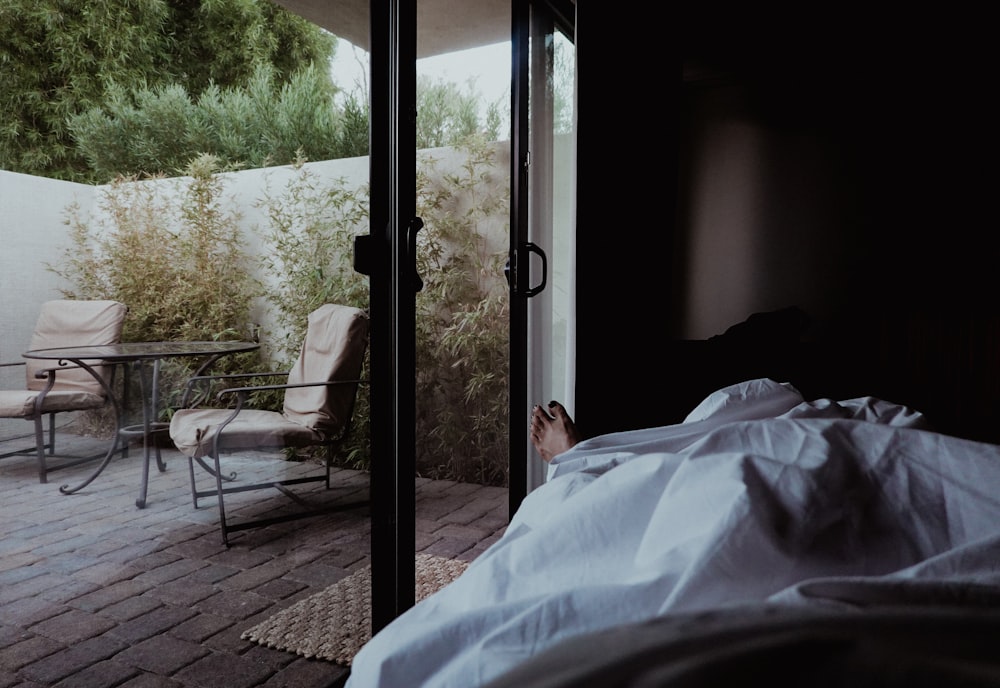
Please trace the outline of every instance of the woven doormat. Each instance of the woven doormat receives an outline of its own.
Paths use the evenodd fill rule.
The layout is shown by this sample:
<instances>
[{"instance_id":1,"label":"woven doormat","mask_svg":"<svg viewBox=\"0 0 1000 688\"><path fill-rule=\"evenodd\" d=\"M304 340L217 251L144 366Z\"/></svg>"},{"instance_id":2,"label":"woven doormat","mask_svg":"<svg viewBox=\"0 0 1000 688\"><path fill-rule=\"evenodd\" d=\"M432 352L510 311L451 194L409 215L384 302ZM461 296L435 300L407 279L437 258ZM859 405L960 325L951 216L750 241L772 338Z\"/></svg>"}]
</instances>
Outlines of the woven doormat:
<instances>
[{"instance_id":1,"label":"woven doormat","mask_svg":"<svg viewBox=\"0 0 1000 688\"><path fill-rule=\"evenodd\" d=\"M309 658L325 659L348 667L354 656L371 637L371 598L370 567L366 566L318 593L303 599L244 632L240 638L276 649L291 652ZM418 553L416 557L416 584L415 597L418 602L437 591L458 577L468 567L468 562Z\"/></svg>"}]
</instances>

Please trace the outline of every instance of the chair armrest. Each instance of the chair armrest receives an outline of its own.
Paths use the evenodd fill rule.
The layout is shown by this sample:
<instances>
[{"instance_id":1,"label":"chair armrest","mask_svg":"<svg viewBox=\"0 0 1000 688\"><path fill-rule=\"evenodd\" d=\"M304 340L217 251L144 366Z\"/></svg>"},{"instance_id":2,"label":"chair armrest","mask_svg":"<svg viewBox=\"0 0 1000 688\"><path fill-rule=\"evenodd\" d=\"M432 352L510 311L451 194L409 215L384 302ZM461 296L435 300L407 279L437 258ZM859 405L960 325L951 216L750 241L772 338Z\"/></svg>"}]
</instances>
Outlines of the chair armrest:
<instances>
[{"instance_id":1,"label":"chair armrest","mask_svg":"<svg viewBox=\"0 0 1000 688\"><path fill-rule=\"evenodd\" d=\"M326 386L333 386L343 384L366 384L369 380L359 379L353 379L351 380L343 380L299 383L287 384L277 384L242 387L235 387L226 389L219 392L216 398L221 401L224 396L234 394L238 395L241 399L251 392L272 390Z\"/></svg>"},{"instance_id":2,"label":"chair armrest","mask_svg":"<svg viewBox=\"0 0 1000 688\"><path fill-rule=\"evenodd\" d=\"M274 372L220 374L192 376L187 381L178 408L196 408L208 398L210 390L205 389L196 392L195 388L200 385L208 385L214 383L235 380L270 377L288 376L288 371L276 371Z\"/></svg>"}]
</instances>

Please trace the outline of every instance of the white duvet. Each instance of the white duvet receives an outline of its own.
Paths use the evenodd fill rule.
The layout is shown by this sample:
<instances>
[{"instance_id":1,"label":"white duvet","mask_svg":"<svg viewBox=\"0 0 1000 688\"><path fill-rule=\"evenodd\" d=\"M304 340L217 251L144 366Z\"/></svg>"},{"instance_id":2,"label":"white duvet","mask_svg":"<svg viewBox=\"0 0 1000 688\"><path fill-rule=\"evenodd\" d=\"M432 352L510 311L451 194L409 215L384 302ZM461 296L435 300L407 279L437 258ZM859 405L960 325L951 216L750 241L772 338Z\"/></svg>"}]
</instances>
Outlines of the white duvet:
<instances>
[{"instance_id":1,"label":"white duvet","mask_svg":"<svg viewBox=\"0 0 1000 688\"><path fill-rule=\"evenodd\" d=\"M458 580L403 614L374 637L353 659L349 688L419 686L471 687L483 684L544 649L579 634L677 612L711 609L764 601L794 604L842 604L884 595L916 582L994 590L1000 585L1000 446L967 441L926 431L922 415L907 408L872 398L805 402L793 388L764 379L750 381L712 393L682 424L595 437L552 459L547 482L527 496L503 537L470 565Z\"/></svg>"}]
</instances>

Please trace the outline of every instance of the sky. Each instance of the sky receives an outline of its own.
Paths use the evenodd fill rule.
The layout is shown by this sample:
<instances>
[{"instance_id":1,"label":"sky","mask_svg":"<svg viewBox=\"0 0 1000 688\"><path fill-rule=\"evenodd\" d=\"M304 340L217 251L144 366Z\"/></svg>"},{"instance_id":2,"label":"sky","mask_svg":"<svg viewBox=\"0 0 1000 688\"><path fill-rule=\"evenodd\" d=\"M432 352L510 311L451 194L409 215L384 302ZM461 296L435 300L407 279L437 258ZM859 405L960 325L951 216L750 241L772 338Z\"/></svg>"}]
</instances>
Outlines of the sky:
<instances>
[{"instance_id":1,"label":"sky","mask_svg":"<svg viewBox=\"0 0 1000 688\"><path fill-rule=\"evenodd\" d=\"M475 79L476 86L486 102L493 102L500 98L509 98L510 81L511 47L509 42L495 44L417 60L418 75L425 74L464 86L470 77ZM363 83L363 73L367 68L367 54L364 50L357 48L344 39L340 39L332 68L337 83L349 91L354 83Z\"/></svg>"}]
</instances>

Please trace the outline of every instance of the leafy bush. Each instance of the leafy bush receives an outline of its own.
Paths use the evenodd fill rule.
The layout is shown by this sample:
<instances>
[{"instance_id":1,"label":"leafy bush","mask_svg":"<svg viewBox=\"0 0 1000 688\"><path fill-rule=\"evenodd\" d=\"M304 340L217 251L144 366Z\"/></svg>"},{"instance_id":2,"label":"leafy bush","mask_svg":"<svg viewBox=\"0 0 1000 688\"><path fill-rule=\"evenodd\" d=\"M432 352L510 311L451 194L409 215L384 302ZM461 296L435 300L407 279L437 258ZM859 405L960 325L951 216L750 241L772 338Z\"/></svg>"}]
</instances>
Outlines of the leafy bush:
<instances>
[{"instance_id":1,"label":"leafy bush","mask_svg":"<svg viewBox=\"0 0 1000 688\"><path fill-rule=\"evenodd\" d=\"M118 300L130 308L123 327L122 341L217 340L242 340L256 335L251 318L252 302L262 294L261 285L253 278L240 224L241 216L224 197L224 177L217 174L218 161L210 156L200 156L188 166L189 179L139 181L136 177L123 177L113 182L102 196L96 221L85 222L77 205L69 206L67 221L71 228L71 244L58 265L47 267L76 286L63 292L66 298ZM176 390L202 361L179 358L162 362L163 389ZM215 372L257 371L260 358L255 352L220 358ZM164 405L168 411L172 399Z\"/></svg>"},{"instance_id":2,"label":"leafy bush","mask_svg":"<svg viewBox=\"0 0 1000 688\"><path fill-rule=\"evenodd\" d=\"M508 185L495 180L495 148L479 136L470 136L458 147L466 156L459 173L438 174L437 161L429 155L422 156L417 167L417 213L424 219L425 229L418 234L418 271L426 283L417 297L417 466L424 476L498 485L506 483L508 459L508 413L509 311L508 292L503 270L507 254L506 235L499 245L486 228L508 214Z\"/></svg>"},{"instance_id":3,"label":"leafy bush","mask_svg":"<svg viewBox=\"0 0 1000 688\"><path fill-rule=\"evenodd\" d=\"M258 206L267 216L267 226L261 234L266 247L260 260L263 272L270 282L266 295L277 328L269 337L269 357L279 369L289 369L298 355L306 333L308 314L325 303L336 303L368 310L369 293L366 278L352 270L353 236L367 231L368 197L367 188L349 189L344 179L322 180L305 165L301 156L293 167L294 174L279 191L266 187ZM365 468L370 464L369 441L370 396L368 385L359 388L350 438L338 458L345 466ZM280 393L255 396L254 403L262 407L280 408ZM361 377L368 379L367 355Z\"/></svg>"},{"instance_id":4,"label":"leafy bush","mask_svg":"<svg viewBox=\"0 0 1000 688\"><path fill-rule=\"evenodd\" d=\"M266 216L266 226L258 229L263 245L259 262L261 282L251 278L255 264L244 248L238 212L223 210L224 183L215 158L203 156L190 166L188 179L141 181L129 176L110 185L102 210L108 221L89 226L71 211L72 244L58 273L77 286L66 295L75 298L115 298L130 306L125 335L126 340L243 339L257 334L249 316L258 297L270 306L274 329L261 335L267 370L286 370L298 355L310 311L329 301L368 309L368 279L352 270L353 236L368 232L368 188L348 188L343 179L321 180L299 157L288 180L277 190L267 185L256 207ZM496 149L480 136L469 136L459 148L465 159L458 172L441 172L440 161L425 153L418 163L418 211L426 226L418 236L418 268L425 286L417 296L417 471L422 476L498 485L506 484L508 453L508 295L503 270L507 238L489 230L505 224L508 193L505 181L496 177ZM351 467L368 468L370 403L366 384L360 388L351 442L338 460ZM226 372L262 372L258 357L243 356L222 358ZM252 399L256 408L280 409L281 396L263 394ZM190 372L188 368L173 372L175 383Z\"/></svg>"}]
</instances>

